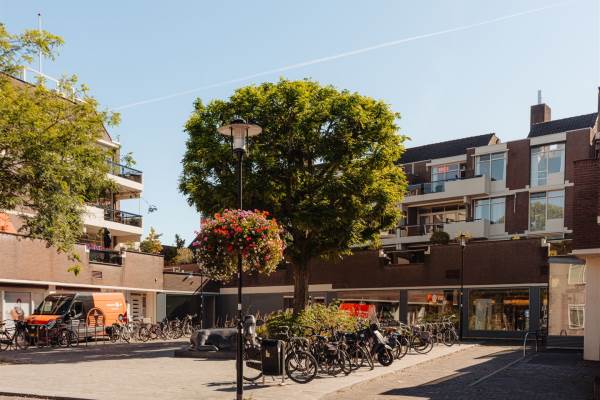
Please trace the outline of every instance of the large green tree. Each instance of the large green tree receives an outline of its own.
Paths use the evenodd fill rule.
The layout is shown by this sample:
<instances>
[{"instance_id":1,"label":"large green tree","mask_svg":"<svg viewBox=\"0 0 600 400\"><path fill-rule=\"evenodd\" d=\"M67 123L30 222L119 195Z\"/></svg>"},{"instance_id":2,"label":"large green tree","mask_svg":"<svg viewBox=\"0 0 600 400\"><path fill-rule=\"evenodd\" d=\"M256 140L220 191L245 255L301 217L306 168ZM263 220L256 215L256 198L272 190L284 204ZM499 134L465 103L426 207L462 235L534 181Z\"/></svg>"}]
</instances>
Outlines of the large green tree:
<instances>
[{"instance_id":1,"label":"large green tree","mask_svg":"<svg viewBox=\"0 0 600 400\"><path fill-rule=\"evenodd\" d=\"M381 230L394 226L400 216L399 203L406 185L405 177L397 162L402 154L405 137L399 134L395 121L399 117L386 103L355 93L344 91L309 80L295 81L281 80L276 83L267 83L238 89L228 101L215 100L206 105L197 99L194 111L185 128L189 135L179 187L201 214L213 214L223 208L236 208L236 160L232 154L230 140L217 132L217 127L238 116L255 122L263 128L263 133L250 141L248 156L244 159L244 208L256 208L270 211L288 231L289 240L285 258L293 264L294 280L294 310L299 313L308 302L309 260L315 257L337 258L349 253L354 246L376 241Z\"/></svg>"},{"instance_id":2,"label":"large green tree","mask_svg":"<svg viewBox=\"0 0 600 400\"><path fill-rule=\"evenodd\" d=\"M23 222L20 231L29 238L40 239L75 258L74 245L81 235L83 229L82 220L85 202L97 200L112 185L106 176L108 169L106 161L107 153L96 142L102 137L106 125L111 125L118 122L118 116L107 112L100 111L96 100L88 95L87 88L78 85L75 75L61 81L62 94L46 88L43 79L35 86L13 78L25 64L31 62L32 56L40 50L46 58L53 58L62 42L61 38L44 31L27 31L21 34L10 34L0 22L0 210L17 210Z\"/></svg>"}]
</instances>

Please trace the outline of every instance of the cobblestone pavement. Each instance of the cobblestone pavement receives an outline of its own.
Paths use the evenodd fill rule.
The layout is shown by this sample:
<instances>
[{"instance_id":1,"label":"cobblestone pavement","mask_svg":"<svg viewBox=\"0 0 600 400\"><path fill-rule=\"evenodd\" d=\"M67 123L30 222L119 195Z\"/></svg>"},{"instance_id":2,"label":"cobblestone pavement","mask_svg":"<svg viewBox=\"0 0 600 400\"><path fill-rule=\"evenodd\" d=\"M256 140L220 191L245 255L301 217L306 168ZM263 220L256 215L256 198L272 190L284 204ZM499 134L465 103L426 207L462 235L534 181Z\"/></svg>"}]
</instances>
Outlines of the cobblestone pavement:
<instances>
[{"instance_id":1,"label":"cobblestone pavement","mask_svg":"<svg viewBox=\"0 0 600 400\"><path fill-rule=\"evenodd\" d=\"M326 396L325 399L365 400L372 399L423 399L440 400L444 399L487 400L506 399L517 400L521 399L568 400L592 399L592 382L595 375L600 375L600 363L583 362L580 352L545 352L529 354L523 360L521 349L495 346L478 346L473 348L414 366L392 374L344 389Z\"/></svg>"}]
</instances>

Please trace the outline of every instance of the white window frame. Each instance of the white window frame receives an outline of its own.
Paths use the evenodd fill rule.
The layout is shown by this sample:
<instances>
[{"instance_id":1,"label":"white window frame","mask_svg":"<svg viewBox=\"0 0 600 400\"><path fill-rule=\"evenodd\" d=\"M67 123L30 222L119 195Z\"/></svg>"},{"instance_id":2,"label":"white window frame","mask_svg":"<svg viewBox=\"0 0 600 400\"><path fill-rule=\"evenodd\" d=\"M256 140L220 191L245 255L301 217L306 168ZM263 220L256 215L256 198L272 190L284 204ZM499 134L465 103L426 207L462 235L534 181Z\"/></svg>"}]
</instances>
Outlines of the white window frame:
<instances>
[{"instance_id":1,"label":"white window frame","mask_svg":"<svg viewBox=\"0 0 600 400\"><path fill-rule=\"evenodd\" d=\"M548 185L550 174L548 170L548 163L549 161L548 154L553 152L560 151L562 152L561 161L560 171L556 173L556 172L551 175L558 174L562 174L564 182L565 165L566 147L564 142L555 143L545 144L537 146L531 147L530 152L530 186L533 187L544 186ZM539 169L534 181L532 164L533 160L533 154L534 150L538 150L542 154L544 155L545 163L545 183L540 185L539 181L540 175ZM552 149L552 146L558 146L562 144L562 149Z\"/></svg>"},{"instance_id":2,"label":"white window frame","mask_svg":"<svg viewBox=\"0 0 600 400\"><path fill-rule=\"evenodd\" d=\"M585 329L585 304L569 304L568 307L568 323L569 329ZM579 323L573 323L576 321L572 321L571 316L571 311L581 311L581 322Z\"/></svg>"},{"instance_id":3,"label":"white window frame","mask_svg":"<svg viewBox=\"0 0 600 400\"><path fill-rule=\"evenodd\" d=\"M459 162L454 162L450 163L431 166L431 182L444 182L450 180L456 180L454 179L448 179L447 174L448 174L454 171L454 169L450 170L450 169L446 172L441 172L434 173L434 169L438 169L442 167L452 167L456 166L457 167L456 172L456 179L460 179L461 175L461 163ZM438 176L442 174L444 174L446 179L435 179L434 181L434 175Z\"/></svg>"},{"instance_id":4,"label":"white window frame","mask_svg":"<svg viewBox=\"0 0 600 400\"><path fill-rule=\"evenodd\" d=\"M475 175L482 175L480 165L482 163L481 158L483 156L489 156L489 160L482 162L488 164L488 169L490 173L489 179L496 181L506 181L506 169L507 161L506 152L502 151L503 152L488 153L484 154L480 154L476 156L475 165ZM492 161L497 160L501 160L499 159L503 160L503 179L499 180L493 179L491 175L492 169Z\"/></svg>"},{"instance_id":5,"label":"white window frame","mask_svg":"<svg viewBox=\"0 0 600 400\"><path fill-rule=\"evenodd\" d=\"M564 221L565 209L565 189L556 190L537 192L530 192L529 197L529 231L534 232L537 231L532 230L531 217L532 213L531 212L531 195L544 194L544 228L540 231L545 231L547 223L549 219L548 216L548 199L558 197L558 196L549 197L550 193L562 192L563 206L562 211L563 209L563 214L562 218ZM554 220L559 218L551 218L550 220ZM538 232L541 230L537 230Z\"/></svg>"},{"instance_id":6,"label":"white window frame","mask_svg":"<svg viewBox=\"0 0 600 400\"><path fill-rule=\"evenodd\" d=\"M499 224L506 223L506 196L496 196L498 197L493 197L474 199L473 202L473 221L480 220L487 220L491 224ZM498 199L502 199L504 204L504 222L499 222L497 223L492 221L492 207L493 201ZM487 201L487 205L489 210L489 214L480 219L476 218L476 204L481 201Z\"/></svg>"},{"instance_id":7,"label":"white window frame","mask_svg":"<svg viewBox=\"0 0 600 400\"><path fill-rule=\"evenodd\" d=\"M568 285L582 285L586 283L585 277L586 271L586 264L569 264L568 281ZM580 268L582 270L577 270Z\"/></svg>"}]
</instances>

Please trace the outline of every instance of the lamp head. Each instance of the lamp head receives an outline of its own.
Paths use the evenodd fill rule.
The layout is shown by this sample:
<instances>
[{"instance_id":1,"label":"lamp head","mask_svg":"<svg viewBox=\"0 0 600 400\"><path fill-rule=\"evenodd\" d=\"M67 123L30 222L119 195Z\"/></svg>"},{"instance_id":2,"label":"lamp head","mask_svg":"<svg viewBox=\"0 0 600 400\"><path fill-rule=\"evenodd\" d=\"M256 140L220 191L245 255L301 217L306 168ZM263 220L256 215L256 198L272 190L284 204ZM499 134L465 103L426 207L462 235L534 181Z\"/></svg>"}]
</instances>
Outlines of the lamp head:
<instances>
[{"instance_id":1,"label":"lamp head","mask_svg":"<svg viewBox=\"0 0 600 400\"><path fill-rule=\"evenodd\" d=\"M217 130L221 135L232 137L232 147L234 151L245 151L247 146L247 138L256 136L262 132L262 128L258 125L246 122L244 119L236 118L229 123L218 128Z\"/></svg>"}]
</instances>

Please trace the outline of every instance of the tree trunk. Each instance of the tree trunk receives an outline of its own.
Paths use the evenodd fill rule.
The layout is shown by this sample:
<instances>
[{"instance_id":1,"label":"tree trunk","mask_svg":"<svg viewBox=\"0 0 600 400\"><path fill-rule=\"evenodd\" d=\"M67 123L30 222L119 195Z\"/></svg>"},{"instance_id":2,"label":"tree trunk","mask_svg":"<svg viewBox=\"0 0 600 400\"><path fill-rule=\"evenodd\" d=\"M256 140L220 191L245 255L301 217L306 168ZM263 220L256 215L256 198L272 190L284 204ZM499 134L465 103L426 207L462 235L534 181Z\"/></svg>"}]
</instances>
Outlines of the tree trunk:
<instances>
[{"instance_id":1,"label":"tree trunk","mask_svg":"<svg viewBox=\"0 0 600 400\"><path fill-rule=\"evenodd\" d=\"M309 291L309 274L308 261L304 261L302 262L293 264L294 292L293 311L294 315L297 315L306 308L308 303Z\"/></svg>"}]
</instances>

